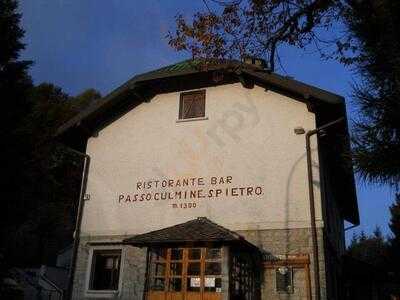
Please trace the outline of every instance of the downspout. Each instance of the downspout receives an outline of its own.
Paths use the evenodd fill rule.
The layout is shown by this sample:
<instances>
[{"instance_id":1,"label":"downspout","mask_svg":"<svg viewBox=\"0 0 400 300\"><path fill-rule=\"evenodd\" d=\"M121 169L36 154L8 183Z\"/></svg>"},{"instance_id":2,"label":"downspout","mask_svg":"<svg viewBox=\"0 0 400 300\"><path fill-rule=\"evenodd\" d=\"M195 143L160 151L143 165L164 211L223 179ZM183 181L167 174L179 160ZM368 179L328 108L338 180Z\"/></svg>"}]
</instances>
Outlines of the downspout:
<instances>
[{"instance_id":1,"label":"downspout","mask_svg":"<svg viewBox=\"0 0 400 300\"><path fill-rule=\"evenodd\" d=\"M69 147L69 150L81 156L83 156L84 160L82 174L80 191L76 221L75 229L74 234L74 241L72 251L71 263L70 265L67 290L66 293L66 300L72 299L72 294L73 282L75 274L77 257L80 240L81 227L83 211L84 207L84 197L86 190L87 181L88 173L90 162L90 156L87 154L76 150Z\"/></svg>"},{"instance_id":2,"label":"downspout","mask_svg":"<svg viewBox=\"0 0 400 300\"><path fill-rule=\"evenodd\" d=\"M343 117L328 123L324 125L313 130L307 131L306 136L306 143L307 165L308 177L309 195L310 207L311 229L312 236L313 258L314 262L313 266L314 268L315 300L321 300L320 282L319 261L319 255L317 234L315 214L315 204L313 182L312 162L311 151L311 144L310 140L311 136L315 135L327 128L340 122L344 121Z\"/></svg>"},{"instance_id":3,"label":"downspout","mask_svg":"<svg viewBox=\"0 0 400 300\"><path fill-rule=\"evenodd\" d=\"M150 253L149 248L147 248L146 259L146 264L145 281L145 285L143 295L143 300L147 300L148 299L149 285L149 275L148 277L150 270Z\"/></svg>"}]
</instances>

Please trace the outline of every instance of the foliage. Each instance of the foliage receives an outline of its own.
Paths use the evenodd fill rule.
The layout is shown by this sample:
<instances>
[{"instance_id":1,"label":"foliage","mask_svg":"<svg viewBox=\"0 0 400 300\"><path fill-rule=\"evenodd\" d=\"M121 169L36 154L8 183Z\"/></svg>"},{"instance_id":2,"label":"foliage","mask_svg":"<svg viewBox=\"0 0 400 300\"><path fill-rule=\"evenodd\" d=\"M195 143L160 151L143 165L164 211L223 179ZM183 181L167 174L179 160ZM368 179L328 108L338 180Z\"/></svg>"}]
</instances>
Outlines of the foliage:
<instances>
[{"instance_id":1,"label":"foliage","mask_svg":"<svg viewBox=\"0 0 400 300\"><path fill-rule=\"evenodd\" d=\"M0 50L0 64L1 68L17 60L19 56L19 52L25 48L24 44L21 41L24 35L24 31L19 25L21 14L17 13L18 4L16 0L0 0L0 43L2 46Z\"/></svg>"},{"instance_id":2,"label":"foliage","mask_svg":"<svg viewBox=\"0 0 400 300\"><path fill-rule=\"evenodd\" d=\"M101 95L97 90L93 89L88 89L74 97L74 101L72 103L72 109L76 112L78 112L87 108L92 105L96 104L101 98Z\"/></svg>"},{"instance_id":3,"label":"foliage","mask_svg":"<svg viewBox=\"0 0 400 300\"><path fill-rule=\"evenodd\" d=\"M351 13L346 14L346 22L350 35L357 39L357 58L350 60L361 80L359 84L354 86L354 98L359 110L359 118L355 120L354 133L354 155L356 170L366 179L373 182L387 183L398 187L400 183L400 43L400 1L368 0L354 6Z\"/></svg>"},{"instance_id":4,"label":"foliage","mask_svg":"<svg viewBox=\"0 0 400 300\"><path fill-rule=\"evenodd\" d=\"M389 257L388 248L388 244L386 240L383 236L381 231L379 227L376 228L372 235L367 235L362 231L359 235L355 234L353 236L347 251L349 255L355 258L373 265L377 267L384 268L388 267Z\"/></svg>"},{"instance_id":5,"label":"foliage","mask_svg":"<svg viewBox=\"0 0 400 300\"><path fill-rule=\"evenodd\" d=\"M243 58L247 56L265 57L269 62L269 67L274 70L279 45L286 44L302 48L311 43L320 42L319 31L323 29L329 29L337 19L344 7L341 1L312 0L278 1L253 0L245 1L214 1L218 6L217 12L213 12L205 1L207 12L200 12L195 14L191 23L180 14L176 16L176 31L168 33L167 37L171 46L179 51L185 50L190 52L194 58Z\"/></svg>"},{"instance_id":6,"label":"foliage","mask_svg":"<svg viewBox=\"0 0 400 300\"><path fill-rule=\"evenodd\" d=\"M10 221L14 218L18 218L17 209L21 208L23 204L17 201L15 197L19 190L20 179L23 174L23 167L20 159L23 155L24 151L25 143L17 129L20 123L26 115L31 110L31 105L27 99L28 92L32 85L30 76L26 74L31 62L18 60L20 51L24 49L24 45L21 40L24 34L24 32L19 25L21 15L17 13L17 2L12 0L0 0L0 98L2 101L2 109L3 113L0 123L0 137L2 141L6 141L5 145L1 148L0 162L4 176L2 180L2 206L0 220L0 224L2 237L0 247L0 256L5 260L1 265L3 276L7 260L3 254Z\"/></svg>"},{"instance_id":7,"label":"foliage","mask_svg":"<svg viewBox=\"0 0 400 300\"><path fill-rule=\"evenodd\" d=\"M389 247L390 253L392 260L393 268L400 274L400 264L400 193L396 194L394 203L391 205L390 209L391 219L390 217L389 227L392 231L392 235L389 239Z\"/></svg>"},{"instance_id":8,"label":"foliage","mask_svg":"<svg viewBox=\"0 0 400 300\"><path fill-rule=\"evenodd\" d=\"M0 0L0 83L0 97L2 101L3 113L1 120L0 132L2 140L6 142L0 156L3 174L2 187L1 243L0 247L1 267L1 278L9 266L33 266L45 263L51 263L57 251L71 242L76 208L76 201L79 190L81 165L81 158L71 153L65 148L55 143L53 138L56 128L81 109L99 97L99 93L93 90L86 91L75 99L63 92L61 88L47 83L34 87L27 72L32 62L19 60L20 51L25 47L21 40L25 32L19 25L21 16L17 11L17 1L9 0Z\"/></svg>"},{"instance_id":9,"label":"foliage","mask_svg":"<svg viewBox=\"0 0 400 300\"><path fill-rule=\"evenodd\" d=\"M236 0L231 1L211 0L203 0L207 11L195 13L191 22L179 14L176 18L176 30L167 35L169 44L178 51L187 51L195 58L242 59L247 56L255 56L268 58L270 70L274 71L276 61L280 62L278 52L279 46L285 44L301 48L312 46L319 50L323 58L333 58L353 69L360 82L354 85L354 97L359 108L359 118L355 121L354 132L354 160L356 169L363 178L372 182L388 183L397 187L400 183L400 33L400 2L389 0L283 0L276 1L262 0Z\"/></svg>"},{"instance_id":10,"label":"foliage","mask_svg":"<svg viewBox=\"0 0 400 300\"><path fill-rule=\"evenodd\" d=\"M28 72L31 62L19 60L21 50L26 46L22 42L24 32L20 25L21 15L17 12L18 4L16 0L0 0L0 98L2 102L3 113L0 126L1 140L6 141L0 156L3 174L2 187L2 206L1 213L0 278L4 277L9 266L36 266L53 262L57 251L71 243L81 174L81 158L54 140L54 133L59 126L81 110L97 101L101 96L97 91L90 89L75 97L68 96L61 88L49 83L33 86Z\"/></svg>"},{"instance_id":11,"label":"foliage","mask_svg":"<svg viewBox=\"0 0 400 300\"><path fill-rule=\"evenodd\" d=\"M347 252L350 256L371 264L381 269L391 270L399 276L400 260L400 194L396 194L394 203L390 206L390 212L391 216L389 224L392 234L389 238L385 239L379 227L376 228L372 235L366 235L363 231L359 234L354 234L347 250Z\"/></svg>"},{"instance_id":12,"label":"foliage","mask_svg":"<svg viewBox=\"0 0 400 300\"><path fill-rule=\"evenodd\" d=\"M26 103L25 93L31 86L31 77L26 73L32 62L18 60L20 52L25 46L21 40L24 36L24 32L19 25L21 15L17 13L17 1L13 0L0 0L0 89L0 93L3 104L3 109L8 112L2 119L2 124L7 126L2 128L2 135L11 128L20 117L20 112L25 113L30 106Z\"/></svg>"},{"instance_id":13,"label":"foliage","mask_svg":"<svg viewBox=\"0 0 400 300\"><path fill-rule=\"evenodd\" d=\"M12 264L29 265L48 262L51 253L66 245L70 240L70 235L72 223L73 201L70 200L77 189L69 176L79 177L78 166L71 165L64 157L66 151L54 143L51 139L57 127L71 115L69 97L61 89L50 84L42 84L30 89L26 99L32 104L31 110L18 125L15 131L15 135L19 140L19 145L14 148L14 154L10 154L9 159L18 160L18 164L14 166L19 172L13 187L18 184L21 188L15 188L11 196L4 226L7 243L5 247L5 255ZM68 176L63 183L60 176ZM24 251L29 246L30 252Z\"/></svg>"},{"instance_id":14,"label":"foliage","mask_svg":"<svg viewBox=\"0 0 400 300\"><path fill-rule=\"evenodd\" d=\"M25 143L25 150L20 158L24 170L18 180L24 185L13 197L14 201L20 205L12 208L13 216L8 221L7 227L9 235L6 250L6 254L9 260L21 265L32 265L53 263L57 251L71 243L80 184L82 158L55 141L53 137L58 127L94 100L99 98L100 94L92 89L86 91L74 98L63 92L61 88L49 83L44 83L30 89L28 97L29 101L32 105L31 111L20 124L17 131L19 136ZM30 250L27 254L24 249L29 246Z\"/></svg>"}]
</instances>

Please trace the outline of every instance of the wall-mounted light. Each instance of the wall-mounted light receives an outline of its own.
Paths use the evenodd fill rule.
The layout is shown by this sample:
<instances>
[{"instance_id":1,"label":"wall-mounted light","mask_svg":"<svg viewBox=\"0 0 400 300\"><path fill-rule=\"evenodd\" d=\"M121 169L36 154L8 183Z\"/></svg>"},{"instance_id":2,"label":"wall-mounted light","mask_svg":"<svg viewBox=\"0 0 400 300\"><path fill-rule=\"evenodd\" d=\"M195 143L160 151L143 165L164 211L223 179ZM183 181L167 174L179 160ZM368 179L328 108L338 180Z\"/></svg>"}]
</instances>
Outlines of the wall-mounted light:
<instances>
[{"instance_id":1,"label":"wall-mounted light","mask_svg":"<svg viewBox=\"0 0 400 300\"><path fill-rule=\"evenodd\" d=\"M281 275L286 275L288 273L289 269L285 266L281 267L280 268L279 266L278 271Z\"/></svg>"},{"instance_id":2,"label":"wall-mounted light","mask_svg":"<svg viewBox=\"0 0 400 300\"><path fill-rule=\"evenodd\" d=\"M298 135L301 135L305 133L305 129L302 127L295 127L294 129L294 133Z\"/></svg>"}]
</instances>

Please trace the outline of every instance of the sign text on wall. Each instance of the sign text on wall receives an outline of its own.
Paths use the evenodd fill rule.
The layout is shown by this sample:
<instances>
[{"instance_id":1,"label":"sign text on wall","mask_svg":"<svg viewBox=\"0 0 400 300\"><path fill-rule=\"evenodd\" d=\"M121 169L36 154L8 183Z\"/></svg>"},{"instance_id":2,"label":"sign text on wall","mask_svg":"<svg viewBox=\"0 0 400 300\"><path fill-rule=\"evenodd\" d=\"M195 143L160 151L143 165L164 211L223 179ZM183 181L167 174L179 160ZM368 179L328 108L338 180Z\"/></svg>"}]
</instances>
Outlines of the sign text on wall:
<instances>
[{"instance_id":1,"label":"sign text on wall","mask_svg":"<svg viewBox=\"0 0 400 300\"><path fill-rule=\"evenodd\" d=\"M168 179L137 181L135 187L136 191L131 194L118 194L118 203L129 203L153 201L195 200L202 199L211 199L231 197L250 197L261 196L263 193L263 188L260 186L240 186L234 185L232 176L222 176L206 178L202 177L183 178L173 179ZM197 206L195 202L181 206L177 203L172 203L172 207L192 208Z\"/></svg>"}]
</instances>

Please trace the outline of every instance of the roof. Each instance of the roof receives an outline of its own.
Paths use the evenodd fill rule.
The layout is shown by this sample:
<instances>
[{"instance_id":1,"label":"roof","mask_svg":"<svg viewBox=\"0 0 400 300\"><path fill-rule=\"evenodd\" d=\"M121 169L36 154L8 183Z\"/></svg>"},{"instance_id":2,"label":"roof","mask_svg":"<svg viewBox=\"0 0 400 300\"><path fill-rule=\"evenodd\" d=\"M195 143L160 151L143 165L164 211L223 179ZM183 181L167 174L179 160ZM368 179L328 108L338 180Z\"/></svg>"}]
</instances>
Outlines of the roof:
<instances>
[{"instance_id":1,"label":"roof","mask_svg":"<svg viewBox=\"0 0 400 300\"><path fill-rule=\"evenodd\" d=\"M272 88L308 99L328 104L344 104L344 97L313 86L297 81L290 77L277 74L265 69L233 60L215 60L206 64L201 60L186 60L156 70L134 76L125 83L107 95L100 101L89 107L61 126L57 131L57 135L62 134L74 127L79 125L95 115L98 117L98 113L107 114L107 110L112 106L116 106L118 102L123 101L123 95L127 93L133 94L144 84L154 81L183 77L195 74L208 73L216 71L221 71L232 74L237 77L246 76L250 77L267 85Z\"/></svg>"},{"instance_id":2,"label":"roof","mask_svg":"<svg viewBox=\"0 0 400 300\"><path fill-rule=\"evenodd\" d=\"M210 242L217 242L228 243L241 241L249 244L243 237L235 232L221 226L204 217L199 217L193 220L162 229L134 236L124 240L124 243L140 246L144 246L154 244L181 243Z\"/></svg>"},{"instance_id":3,"label":"roof","mask_svg":"<svg viewBox=\"0 0 400 300\"><path fill-rule=\"evenodd\" d=\"M84 151L87 138L91 136L95 136L97 132L142 102L149 101L155 94L177 91L195 89L230 83L241 82L245 88L250 88L256 84L306 103L309 109L315 113L318 126L342 117L346 118L345 102L343 97L325 90L297 81L290 77L280 75L259 67L234 60L212 60L207 62L202 60L186 60L162 68L135 76L103 98L87 108L58 128L56 136L74 148ZM337 189L342 193L336 199L343 199L341 205L343 207L345 219L354 224L359 224L359 218L353 171L351 163L343 162L347 159L342 157L341 153L350 152L350 146L348 134L347 123L343 122L340 129L343 139L338 139L334 142L340 144L342 148L336 155L340 161L340 178L336 183L343 188Z\"/></svg>"}]
</instances>

